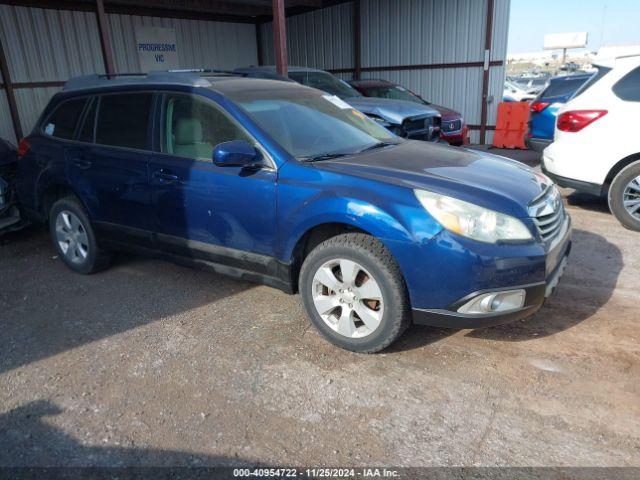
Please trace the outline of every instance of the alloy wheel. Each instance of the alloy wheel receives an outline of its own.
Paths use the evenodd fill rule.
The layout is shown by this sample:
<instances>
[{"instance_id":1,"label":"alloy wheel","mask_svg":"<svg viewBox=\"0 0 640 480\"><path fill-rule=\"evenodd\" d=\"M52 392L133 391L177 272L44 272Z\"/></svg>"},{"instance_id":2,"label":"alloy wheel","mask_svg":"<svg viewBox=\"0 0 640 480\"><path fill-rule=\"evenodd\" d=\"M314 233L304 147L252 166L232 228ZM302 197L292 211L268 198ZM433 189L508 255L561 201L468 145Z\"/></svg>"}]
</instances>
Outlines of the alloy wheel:
<instances>
[{"instance_id":1,"label":"alloy wheel","mask_svg":"<svg viewBox=\"0 0 640 480\"><path fill-rule=\"evenodd\" d=\"M322 319L331 329L343 336L350 338L363 338L373 333L379 326L382 320L384 312L384 300L380 286L373 276L359 264L350 260L341 258L331 260L323 264L315 273L312 283L312 295L315 308Z\"/></svg>"},{"instance_id":2,"label":"alloy wheel","mask_svg":"<svg viewBox=\"0 0 640 480\"><path fill-rule=\"evenodd\" d=\"M630 181L625 188L623 195L623 203L626 210L630 215L640 220L640 175Z\"/></svg>"},{"instance_id":3,"label":"alloy wheel","mask_svg":"<svg viewBox=\"0 0 640 480\"><path fill-rule=\"evenodd\" d=\"M87 233L79 218L73 213L69 211L62 211L56 216L55 228L56 240L63 255L71 262L77 264L82 264L86 259L89 253L89 243Z\"/></svg>"}]
</instances>

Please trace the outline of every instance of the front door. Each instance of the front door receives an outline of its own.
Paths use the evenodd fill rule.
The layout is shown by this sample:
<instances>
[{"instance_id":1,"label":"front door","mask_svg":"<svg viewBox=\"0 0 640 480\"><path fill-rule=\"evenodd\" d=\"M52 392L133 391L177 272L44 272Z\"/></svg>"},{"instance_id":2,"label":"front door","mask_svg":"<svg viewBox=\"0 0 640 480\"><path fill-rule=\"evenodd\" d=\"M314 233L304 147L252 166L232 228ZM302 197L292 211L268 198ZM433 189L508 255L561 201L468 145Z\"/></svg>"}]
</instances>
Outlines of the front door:
<instances>
[{"instance_id":1,"label":"front door","mask_svg":"<svg viewBox=\"0 0 640 480\"><path fill-rule=\"evenodd\" d=\"M254 141L232 118L215 103L199 96L180 93L166 93L162 99L160 153L155 154L149 164L149 173L156 218L157 241L162 250L242 270L256 271L265 275L272 275L276 230L276 170L271 168L246 170L239 167L217 167L212 160L213 149L220 143L233 140Z\"/></svg>"}]
</instances>

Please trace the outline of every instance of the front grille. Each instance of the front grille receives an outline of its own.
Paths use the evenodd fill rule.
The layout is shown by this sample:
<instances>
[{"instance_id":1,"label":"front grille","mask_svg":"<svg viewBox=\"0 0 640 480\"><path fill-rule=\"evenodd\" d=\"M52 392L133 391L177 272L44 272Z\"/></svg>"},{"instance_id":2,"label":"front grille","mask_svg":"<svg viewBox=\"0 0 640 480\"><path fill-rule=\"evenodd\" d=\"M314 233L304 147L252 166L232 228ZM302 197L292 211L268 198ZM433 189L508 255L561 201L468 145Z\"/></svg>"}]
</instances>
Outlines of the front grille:
<instances>
[{"instance_id":1,"label":"front grille","mask_svg":"<svg viewBox=\"0 0 640 480\"><path fill-rule=\"evenodd\" d=\"M566 215L561 197L555 185L550 185L543 193L533 201L529 207L529 211L532 218L542 239L546 241L553 239L561 230L564 224Z\"/></svg>"},{"instance_id":2,"label":"front grille","mask_svg":"<svg viewBox=\"0 0 640 480\"><path fill-rule=\"evenodd\" d=\"M418 117L412 117L403 121L402 128L405 136L414 139L426 140L430 141L439 139L440 127L440 117L434 116L422 116Z\"/></svg>"},{"instance_id":3,"label":"front grille","mask_svg":"<svg viewBox=\"0 0 640 480\"><path fill-rule=\"evenodd\" d=\"M460 119L456 119L458 120L444 121L442 123L442 131L445 133L451 132L455 132L461 130L462 126L462 120Z\"/></svg>"},{"instance_id":4,"label":"front grille","mask_svg":"<svg viewBox=\"0 0 640 480\"><path fill-rule=\"evenodd\" d=\"M409 135L414 131L422 131L426 129L433 124L433 117L420 117L418 118L409 118L403 122L403 126Z\"/></svg>"}]
</instances>

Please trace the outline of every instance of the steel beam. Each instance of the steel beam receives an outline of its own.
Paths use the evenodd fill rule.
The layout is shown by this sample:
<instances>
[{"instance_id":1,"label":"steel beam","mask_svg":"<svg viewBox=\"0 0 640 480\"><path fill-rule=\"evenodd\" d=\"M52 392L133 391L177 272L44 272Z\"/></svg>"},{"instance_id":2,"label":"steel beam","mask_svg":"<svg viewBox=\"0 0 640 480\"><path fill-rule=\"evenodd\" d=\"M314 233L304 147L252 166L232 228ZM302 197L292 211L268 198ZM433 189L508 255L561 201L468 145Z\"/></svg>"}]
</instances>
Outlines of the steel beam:
<instances>
[{"instance_id":1,"label":"steel beam","mask_svg":"<svg viewBox=\"0 0 640 480\"><path fill-rule=\"evenodd\" d=\"M111 43L109 26L104 7L103 0L96 0L96 14L100 38L104 64L106 74L111 75L115 75L116 73L113 53Z\"/></svg>"},{"instance_id":2,"label":"steel beam","mask_svg":"<svg viewBox=\"0 0 640 480\"><path fill-rule=\"evenodd\" d=\"M485 144L486 139L488 104L489 77L491 62L490 60L491 56L492 42L493 26L494 0L487 0L487 12L486 23L484 59L483 69L482 94L481 116L480 127L480 144Z\"/></svg>"},{"instance_id":3,"label":"steel beam","mask_svg":"<svg viewBox=\"0 0 640 480\"><path fill-rule=\"evenodd\" d=\"M274 51L276 69L277 73L284 76L288 75L287 51L286 38L286 24L284 0L272 0L273 14Z\"/></svg>"},{"instance_id":4,"label":"steel beam","mask_svg":"<svg viewBox=\"0 0 640 480\"><path fill-rule=\"evenodd\" d=\"M358 81L361 77L361 4L360 0L354 0L353 4L354 26L354 79Z\"/></svg>"}]
</instances>

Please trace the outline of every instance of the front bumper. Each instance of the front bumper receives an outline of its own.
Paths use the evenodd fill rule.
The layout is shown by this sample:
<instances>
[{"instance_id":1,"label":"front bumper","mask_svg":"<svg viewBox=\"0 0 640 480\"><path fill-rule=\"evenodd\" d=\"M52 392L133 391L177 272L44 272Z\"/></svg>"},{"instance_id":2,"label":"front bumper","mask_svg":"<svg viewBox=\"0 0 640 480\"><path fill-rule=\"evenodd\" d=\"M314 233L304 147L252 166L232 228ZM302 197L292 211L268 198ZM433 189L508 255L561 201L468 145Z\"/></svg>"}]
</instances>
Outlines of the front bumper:
<instances>
[{"instance_id":1,"label":"front bumper","mask_svg":"<svg viewBox=\"0 0 640 480\"><path fill-rule=\"evenodd\" d=\"M554 291L564 272L571 249L571 229L569 217L567 217L568 224L566 230L562 236L554 242L547 255L547 261L550 263L545 281L523 285L515 285L506 287L485 289L474 292L452 303L447 309L428 309L412 308L412 314L414 324L458 329L479 328L503 324L511 322L531 316L541 308L545 301ZM485 293L506 291L524 289L526 293L524 305L516 310L484 314L466 314L458 312L458 308L474 298Z\"/></svg>"}]
</instances>

